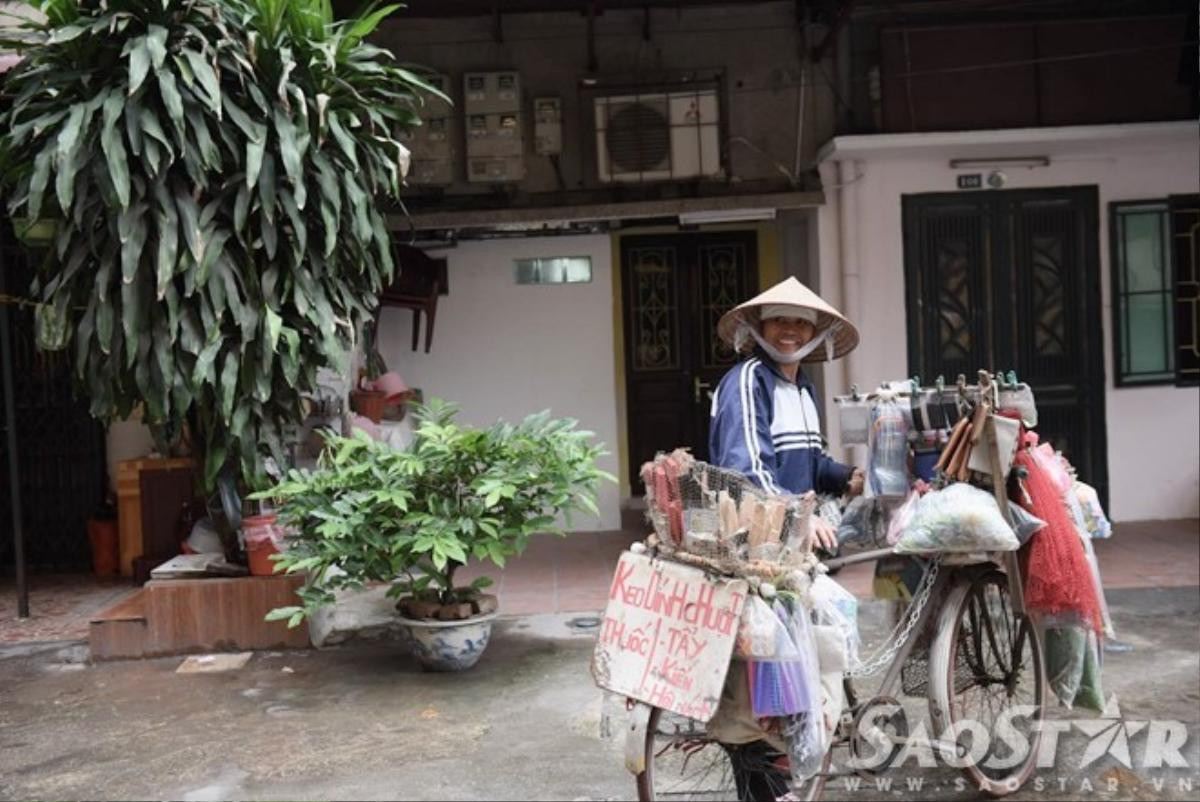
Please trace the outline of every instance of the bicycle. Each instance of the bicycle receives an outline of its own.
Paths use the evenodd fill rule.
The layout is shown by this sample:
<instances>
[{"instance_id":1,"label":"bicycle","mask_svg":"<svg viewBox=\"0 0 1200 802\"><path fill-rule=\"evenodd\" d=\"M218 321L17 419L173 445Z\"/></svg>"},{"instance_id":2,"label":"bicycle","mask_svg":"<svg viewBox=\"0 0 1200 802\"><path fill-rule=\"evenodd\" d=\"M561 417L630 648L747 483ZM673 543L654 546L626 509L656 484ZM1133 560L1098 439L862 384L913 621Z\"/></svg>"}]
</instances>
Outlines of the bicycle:
<instances>
[{"instance_id":1,"label":"bicycle","mask_svg":"<svg viewBox=\"0 0 1200 802\"><path fill-rule=\"evenodd\" d=\"M974 748L971 729L959 723L971 718L991 732L1005 715L1021 735L1026 745L1021 754L1003 752L1010 742L990 743L981 760L963 762L962 770L978 790L998 797L1019 789L1035 768L1045 701L1045 671L1040 633L1025 612L1015 553L996 555L958 555L932 559L905 615L885 646L854 674L861 676L887 667L880 689L866 700L857 698L853 676L845 679L846 703L819 773L790 789L796 799L818 799L830 779L854 773L872 775L886 771L908 747L931 747L962 761ZM640 800L682 799L737 799L731 749L705 736L703 724L653 707L647 717L643 744L645 768L636 778ZM925 740L910 738L907 718L894 693L906 663L924 632L930 632L927 682L929 712L935 738ZM829 561L836 567L875 560L893 553L890 549L880 549ZM1029 706L1029 716L1012 716L1017 705ZM845 749L853 760L835 760L835 751ZM891 752L880 757L876 748L883 743Z\"/></svg>"}]
</instances>

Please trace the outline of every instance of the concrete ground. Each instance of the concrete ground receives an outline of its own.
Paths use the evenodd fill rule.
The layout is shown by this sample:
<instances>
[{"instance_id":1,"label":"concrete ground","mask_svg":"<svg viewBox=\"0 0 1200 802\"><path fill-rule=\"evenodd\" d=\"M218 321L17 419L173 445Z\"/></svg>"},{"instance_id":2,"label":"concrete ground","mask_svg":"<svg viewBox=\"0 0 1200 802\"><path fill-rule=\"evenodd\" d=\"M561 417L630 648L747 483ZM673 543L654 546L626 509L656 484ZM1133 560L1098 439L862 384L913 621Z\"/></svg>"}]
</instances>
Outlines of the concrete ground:
<instances>
[{"instance_id":1,"label":"concrete ground","mask_svg":"<svg viewBox=\"0 0 1200 802\"><path fill-rule=\"evenodd\" d=\"M479 666L458 676L423 673L398 643L357 641L332 649L255 654L241 670L214 674L176 674L182 658L87 664L86 647L76 644L24 644L0 648L0 799L332 800L337 799L632 799L635 785L622 764L622 707L594 688L588 669L593 636L568 625L579 613L504 618ZM1055 767L1039 771L1016 799L1191 799L1200 793L1200 587L1109 590L1108 598L1120 639L1134 649L1105 655L1105 692L1116 693L1125 722L1176 718L1187 726L1186 769L1145 769L1140 762L1148 730L1127 724L1134 769L1126 771L1108 755L1081 770L1079 762L1092 739L1077 731L1064 736ZM974 795L955 786L957 774L951 769L918 770L912 765L889 775L896 785L885 790L870 782L853 790L838 780L826 796L833 799L914 798L971 799ZM887 614L882 602L863 605L862 625L867 642L880 638ZM909 791L905 781L924 778L921 791Z\"/></svg>"}]
</instances>

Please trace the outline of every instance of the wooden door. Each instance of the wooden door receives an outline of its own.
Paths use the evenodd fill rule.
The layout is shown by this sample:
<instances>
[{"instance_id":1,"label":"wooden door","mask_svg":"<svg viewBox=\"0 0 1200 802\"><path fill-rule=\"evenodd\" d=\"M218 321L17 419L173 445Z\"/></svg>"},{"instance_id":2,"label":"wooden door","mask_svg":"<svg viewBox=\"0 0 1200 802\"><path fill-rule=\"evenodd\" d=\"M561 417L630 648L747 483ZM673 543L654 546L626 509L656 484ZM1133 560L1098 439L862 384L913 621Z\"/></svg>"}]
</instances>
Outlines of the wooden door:
<instances>
[{"instance_id":1,"label":"wooden door","mask_svg":"<svg viewBox=\"0 0 1200 802\"><path fill-rule=\"evenodd\" d=\"M735 353L716 336L716 323L726 311L757 293L757 235L754 230L714 233L629 236L622 239L621 252L628 432L632 494L641 495L638 467L659 452L689 446L698 459L706 459L711 392L726 370L738 361Z\"/></svg>"},{"instance_id":2,"label":"wooden door","mask_svg":"<svg viewBox=\"0 0 1200 802\"><path fill-rule=\"evenodd\" d=\"M903 200L910 372L928 383L941 374L951 383L960 372L973 381L977 369L1013 370L1034 389L1039 411L1038 433L1066 455L1105 500L1107 491L1103 350L1097 232L1098 199L1095 187L906 196Z\"/></svg>"}]
</instances>

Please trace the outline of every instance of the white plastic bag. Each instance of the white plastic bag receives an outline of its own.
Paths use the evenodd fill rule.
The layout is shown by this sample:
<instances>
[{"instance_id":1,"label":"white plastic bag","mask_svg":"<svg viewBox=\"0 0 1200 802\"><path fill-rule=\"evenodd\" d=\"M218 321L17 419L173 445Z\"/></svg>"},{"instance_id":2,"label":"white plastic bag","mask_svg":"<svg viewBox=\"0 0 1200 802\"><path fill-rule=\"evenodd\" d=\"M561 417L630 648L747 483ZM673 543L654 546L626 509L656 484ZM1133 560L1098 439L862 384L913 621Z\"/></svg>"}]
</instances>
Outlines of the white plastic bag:
<instances>
[{"instance_id":1,"label":"white plastic bag","mask_svg":"<svg viewBox=\"0 0 1200 802\"><path fill-rule=\"evenodd\" d=\"M941 490L929 492L920 499L909 523L893 550L900 553L1011 551L1020 547L1017 537L1003 517L993 495L963 482L959 482Z\"/></svg>"},{"instance_id":2,"label":"white plastic bag","mask_svg":"<svg viewBox=\"0 0 1200 802\"><path fill-rule=\"evenodd\" d=\"M812 606L816 630L834 630L840 638L842 655L840 659L834 654L826 654L827 644L819 633L818 642L818 653L822 673L830 671L846 671L858 667L860 638L857 622L858 600L837 582L824 574L818 574L813 580L809 596ZM829 661L845 663L843 667L835 668Z\"/></svg>"},{"instance_id":3,"label":"white plastic bag","mask_svg":"<svg viewBox=\"0 0 1200 802\"><path fill-rule=\"evenodd\" d=\"M742 613L735 645L735 655L743 659L769 661L795 659L795 652L788 631L773 611L770 605L757 595L750 595Z\"/></svg>"}]
</instances>

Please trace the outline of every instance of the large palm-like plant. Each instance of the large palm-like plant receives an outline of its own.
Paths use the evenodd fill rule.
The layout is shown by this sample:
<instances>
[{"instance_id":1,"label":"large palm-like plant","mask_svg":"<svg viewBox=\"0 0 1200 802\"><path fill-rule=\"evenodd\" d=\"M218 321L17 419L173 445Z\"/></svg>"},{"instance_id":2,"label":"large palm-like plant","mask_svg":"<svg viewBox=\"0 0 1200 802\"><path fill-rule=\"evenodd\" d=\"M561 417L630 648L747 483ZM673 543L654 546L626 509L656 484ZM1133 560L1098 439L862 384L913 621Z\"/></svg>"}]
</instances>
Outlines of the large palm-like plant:
<instances>
[{"instance_id":1,"label":"large palm-like plant","mask_svg":"<svg viewBox=\"0 0 1200 802\"><path fill-rule=\"evenodd\" d=\"M143 404L147 421L177 432L186 428L203 459L205 486L240 472L251 486L264 483L268 456L283 465L289 428L302 417L302 395L313 390L318 366L338 366L393 268L387 230L376 200L399 193L409 154L395 136L417 122L421 92L434 90L364 39L396 6L368 10L351 20L335 21L328 0L50 0L41 4L44 21L30 21L4 44L23 48L24 61L6 78L0 124L0 173L14 218L57 217L57 234L34 285L39 346L49 349L73 348L75 372L97 418L124 417Z\"/></svg>"}]
</instances>

